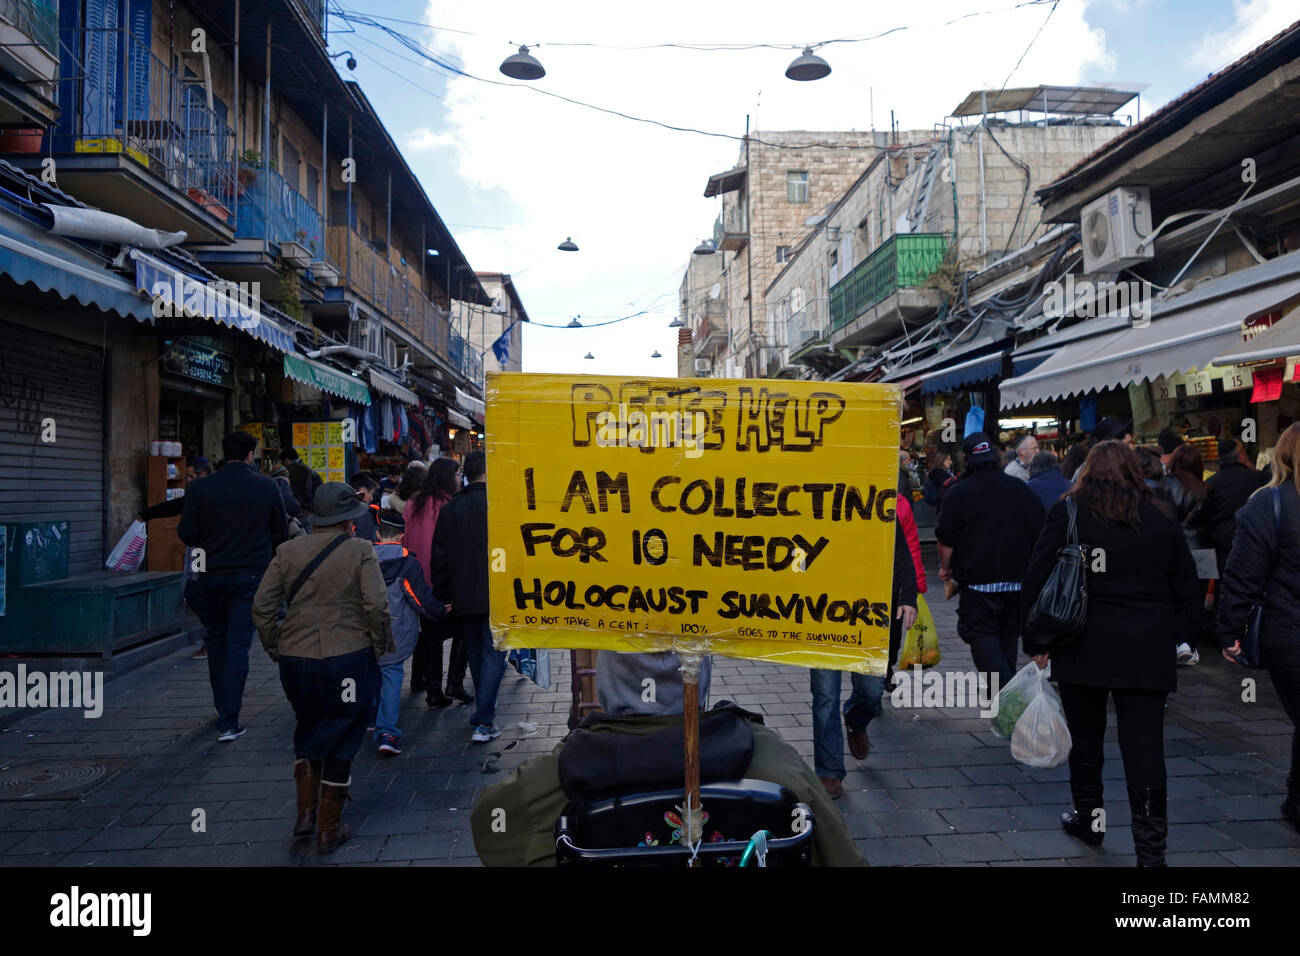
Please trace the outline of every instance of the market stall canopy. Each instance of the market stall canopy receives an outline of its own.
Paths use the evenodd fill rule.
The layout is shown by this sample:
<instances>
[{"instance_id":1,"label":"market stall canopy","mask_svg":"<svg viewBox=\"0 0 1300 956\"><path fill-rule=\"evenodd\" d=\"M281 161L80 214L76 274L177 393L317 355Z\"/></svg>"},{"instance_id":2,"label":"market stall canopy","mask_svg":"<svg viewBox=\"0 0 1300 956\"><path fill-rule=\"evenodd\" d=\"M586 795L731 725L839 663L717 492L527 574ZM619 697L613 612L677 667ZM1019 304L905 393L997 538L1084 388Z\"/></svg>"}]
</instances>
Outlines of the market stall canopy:
<instances>
[{"instance_id":1,"label":"market stall canopy","mask_svg":"<svg viewBox=\"0 0 1300 956\"><path fill-rule=\"evenodd\" d=\"M0 272L19 285L30 284L43 292L50 292L80 305L147 322L153 319L150 303L141 300L131 282L96 262L83 250L61 240L47 245L10 232L0 225Z\"/></svg>"},{"instance_id":2,"label":"market stall canopy","mask_svg":"<svg viewBox=\"0 0 1300 956\"><path fill-rule=\"evenodd\" d=\"M371 396L365 385L357 379L325 365L299 356L286 354L283 358L283 371L285 376L356 404L371 405Z\"/></svg>"},{"instance_id":3,"label":"market stall canopy","mask_svg":"<svg viewBox=\"0 0 1300 956\"><path fill-rule=\"evenodd\" d=\"M368 373L370 384L377 391L392 398L396 399L406 405L419 407L420 401L416 394L385 375L372 368Z\"/></svg>"},{"instance_id":4,"label":"market stall canopy","mask_svg":"<svg viewBox=\"0 0 1300 956\"><path fill-rule=\"evenodd\" d=\"M1207 365L1212 358L1240 340L1244 319L1277 307L1300 294L1300 278L1295 277L1227 295L1221 291L1228 279L1240 284L1251 269L1206 284L1206 293L1219 295L1211 301L1195 292L1152 308L1152 321L1143 327L1126 327L1062 346L1032 371L1004 381L1001 387L1001 408L1008 408L1151 380Z\"/></svg>"},{"instance_id":5,"label":"market stall canopy","mask_svg":"<svg viewBox=\"0 0 1300 956\"><path fill-rule=\"evenodd\" d=\"M466 429L472 429L476 427L464 414L453 408L448 408L447 413L447 418L450 424L456 427Z\"/></svg>"},{"instance_id":6,"label":"market stall canopy","mask_svg":"<svg viewBox=\"0 0 1300 956\"><path fill-rule=\"evenodd\" d=\"M1214 358L1212 364L1218 366L1244 364L1254 362L1261 362L1300 355L1300 307L1297 307L1263 332Z\"/></svg>"},{"instance_id":7,"label":"market stall canopy","mask_svg":"<svg viewBox=\"0 0 1300 956\"><path fill-rule=\"evenodd\" d=\"M881 382L892 384L909 379L914 381L918 378L923 380L922 391L926 394L943 391L1001 375L1006 348L997 348L1006 341L1005 325L998 325L994 332L978 335L969 342L906 365L894 368L882 377Z\"/></svg>"},{"instance_id":8,"label":"market stall canopy","mask_svg":"<svg viewBox=\"0 0 1300 956\"><path fill-rule=\"evenodd\" d=\"M481 422L484 420L486 408L484 401L469 394L457 387L455 390L456 404Z\"/></svg>"},{"instance_id":9,"label":"market stall canopy","mask_svg":"<svg viewBox=\"0 0 1300 956\"><path fill-rule=\"evenodd\" d=\"M159 315L159 307L165 310L162 314L206 318L233 329L237 328L277 350L287 353L295 351L293 335L260 313L260 299L255 295L246 295L241 284L223 280L197 277L133 247L127 254L135 264L135 286L137 291L150 297L154 306L152 315Z\"/></svg>"}]
</instances>

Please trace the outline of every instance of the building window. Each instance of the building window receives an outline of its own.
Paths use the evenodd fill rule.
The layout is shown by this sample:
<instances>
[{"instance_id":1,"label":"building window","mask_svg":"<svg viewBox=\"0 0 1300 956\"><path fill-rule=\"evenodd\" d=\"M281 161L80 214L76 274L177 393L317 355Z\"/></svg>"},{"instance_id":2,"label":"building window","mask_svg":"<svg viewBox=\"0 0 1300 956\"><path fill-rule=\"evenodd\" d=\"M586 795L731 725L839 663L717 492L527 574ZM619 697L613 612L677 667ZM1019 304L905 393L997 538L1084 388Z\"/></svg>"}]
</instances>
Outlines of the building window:
<instances>
[{"instance_id":1,"label":"building window","mask_svg":"<svg viewBox=\"0 0 1300 956\"><path fill-rule=\"evenodd\" d=\"M809 203L809 175L807 170L787 171L787 198L789 203Z\"/></svg>"},{"instance_id":2,"label":"building window","mask_svg":"<svg viewBox=\"0 0 1300 956\"><path fill-rule=\"evenodd\" d=\"M776 246L776 259L777 263L785 263L789 261L791 257L790 252L790 246L786 245Z\"/></svg>"},{"instance_id":3,"label":"building window","mask_svg":"<svg viewBox=\"0 0 1300 956\"><path fill-rule=\"evenodd\" d=\"M832 249L828 255L828 262L831 267L838 265L838 250Z\"/></svg>"}]
</instances>

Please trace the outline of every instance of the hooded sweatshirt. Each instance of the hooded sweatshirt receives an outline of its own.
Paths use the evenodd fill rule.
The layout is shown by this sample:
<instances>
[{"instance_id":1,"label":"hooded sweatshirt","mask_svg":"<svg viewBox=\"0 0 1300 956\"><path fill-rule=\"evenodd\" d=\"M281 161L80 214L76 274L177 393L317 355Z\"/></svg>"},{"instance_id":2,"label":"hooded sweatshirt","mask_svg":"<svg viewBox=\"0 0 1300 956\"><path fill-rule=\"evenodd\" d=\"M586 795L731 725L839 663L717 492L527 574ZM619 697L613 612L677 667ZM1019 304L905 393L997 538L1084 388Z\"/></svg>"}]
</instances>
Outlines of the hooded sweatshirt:
<instances>
[{"instance_id":1,"label":"hooded sweatshirt","mask_svg":"<svg viewBox=\"0 0 1300 956\"><path fill-rule=\"evenodd\" d=\"M403 662L413 651L418 640L421 616L437 621L446 617L446 606L433 595L417 560L398 542L382 542L375 545L375 551L387 590L395 650L383 655L378 662L380 667Z\"/></svg>"}]
</instances>

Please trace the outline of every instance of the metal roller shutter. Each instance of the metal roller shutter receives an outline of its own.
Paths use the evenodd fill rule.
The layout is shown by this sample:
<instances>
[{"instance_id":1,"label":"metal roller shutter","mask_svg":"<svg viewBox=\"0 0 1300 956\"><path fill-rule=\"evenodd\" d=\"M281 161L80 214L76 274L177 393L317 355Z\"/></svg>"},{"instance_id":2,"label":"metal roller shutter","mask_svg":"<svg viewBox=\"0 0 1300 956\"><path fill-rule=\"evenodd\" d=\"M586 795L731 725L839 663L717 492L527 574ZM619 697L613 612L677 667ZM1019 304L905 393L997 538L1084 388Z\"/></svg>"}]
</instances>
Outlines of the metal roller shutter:
<instances>
[{"instance_id":1,"label":"metal roller shutter","mask_svg":"<svg viewBox=\"0 0 1300 956\"><path fill-rule=\"evenodd\" d=\"M104 355L95 348L24 327L0 322L0 523L68 519L70 532L70 574L100 569L104 556ZM54 443L42 442L42 422L53 417L56 430Z\"/></svg>"}]
</instances>

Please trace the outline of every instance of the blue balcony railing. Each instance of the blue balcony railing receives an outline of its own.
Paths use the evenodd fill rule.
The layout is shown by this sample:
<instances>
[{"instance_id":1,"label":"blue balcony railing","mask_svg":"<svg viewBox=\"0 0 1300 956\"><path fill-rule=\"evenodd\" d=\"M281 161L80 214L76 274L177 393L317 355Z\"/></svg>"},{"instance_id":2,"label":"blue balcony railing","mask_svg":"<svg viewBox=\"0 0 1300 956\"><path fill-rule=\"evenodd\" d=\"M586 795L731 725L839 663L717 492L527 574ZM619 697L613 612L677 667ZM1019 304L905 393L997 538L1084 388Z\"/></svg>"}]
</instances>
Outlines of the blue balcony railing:
<instances>
[{"instance_id":1,"label":"blue balcony railing","mask_svg":"<svg viewBox=\"0 0 1300 956\"><path fill-rule=\"evenodd\" d=\"M238 197L236 209L236 239L263 239L277 245L294 241L309 250L313 261L322 261L325 257L324 218L314 205L275 170L261 167L241 166L238 175Z\"/></svg>"},{"instance_id":2,"label":"blue balcony railing","mask_svg":"<svg viewBox=\"0 0 1300 956\"><path fill-rule=\"evenodd\" d=\"M59 81L60 121L53 143L55 153L122 153L223 222L232 223L236 180L233 162L233 133L217 110L208 105L207 94L195 78L183 79L154 54L145 40L122 29L61 30L60 39L65 56L76 54L77 58Z\"/></svg>"}]
</instances>

